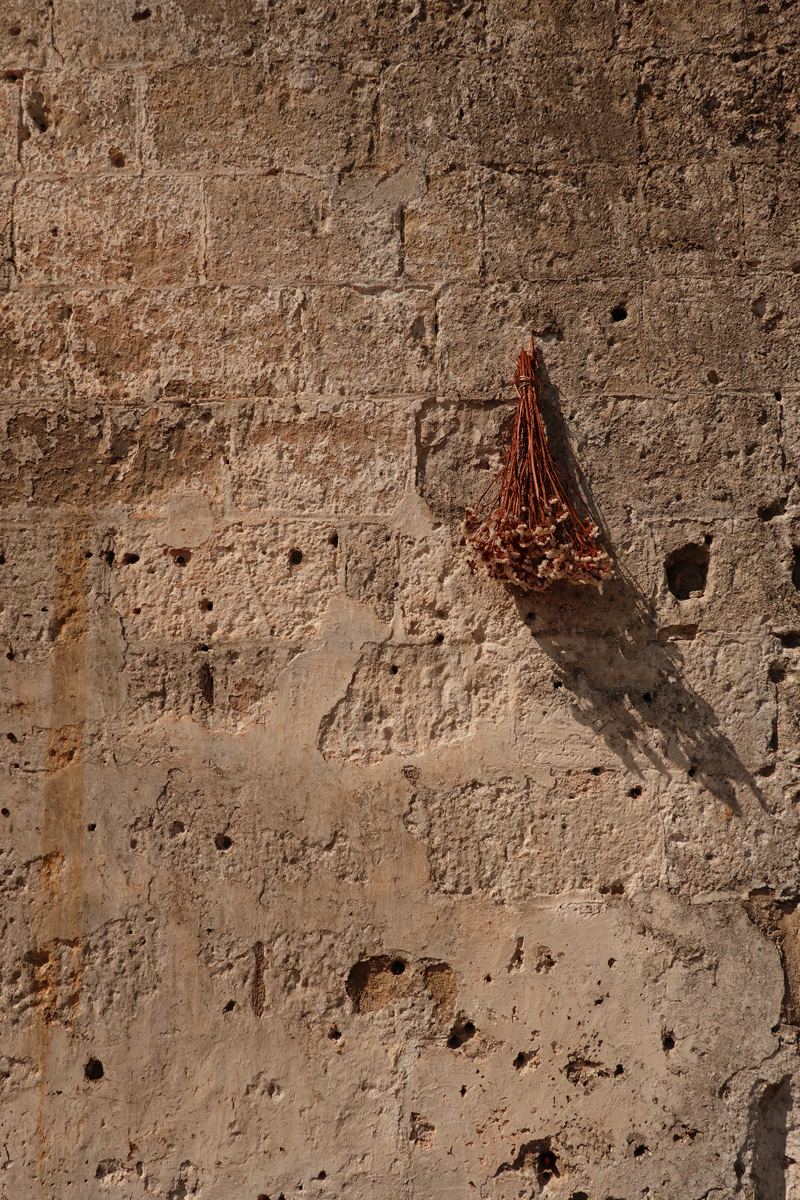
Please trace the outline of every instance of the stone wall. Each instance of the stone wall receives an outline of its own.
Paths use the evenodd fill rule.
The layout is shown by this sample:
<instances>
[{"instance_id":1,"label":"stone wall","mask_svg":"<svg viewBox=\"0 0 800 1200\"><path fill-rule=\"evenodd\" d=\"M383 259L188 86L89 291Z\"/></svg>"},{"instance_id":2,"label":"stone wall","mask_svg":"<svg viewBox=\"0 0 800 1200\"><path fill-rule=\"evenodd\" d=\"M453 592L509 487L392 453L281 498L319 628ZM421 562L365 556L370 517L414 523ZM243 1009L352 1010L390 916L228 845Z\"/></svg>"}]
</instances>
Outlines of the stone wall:
<instances>
[{"instance_id":1,"label":"stone wall","mask_svg":"<svg viewBox=\"0 0 800 1200\"><path fill-rule=\"evenodd\" d=\"M0 856L0 1198L172 1200L517 1200L781 1200L799 1196L800 835L800 242L800 5L792 0L148 0L5 0L0 11L0 646ZM550 444L589 498L618 571L610 587L525 596L470 570L460 519L500 465L516 352L533 334L542 350Z\"/></svg>"}]
</instances>

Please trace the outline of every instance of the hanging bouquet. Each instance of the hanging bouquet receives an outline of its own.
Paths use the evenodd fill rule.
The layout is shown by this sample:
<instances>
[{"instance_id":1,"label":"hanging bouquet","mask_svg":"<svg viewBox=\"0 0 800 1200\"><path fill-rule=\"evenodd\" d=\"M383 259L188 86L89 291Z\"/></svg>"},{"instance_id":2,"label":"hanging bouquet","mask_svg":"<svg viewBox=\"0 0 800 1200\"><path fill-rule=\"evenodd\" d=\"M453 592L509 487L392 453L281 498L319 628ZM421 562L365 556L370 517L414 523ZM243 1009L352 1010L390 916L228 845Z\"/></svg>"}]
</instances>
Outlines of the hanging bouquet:
<instances>
[{"instance_id":1,"label":"hanging bouquet","mask_svg":"<svg viewBox=\"0 0 800 1200\"><path fill-rule=\"evenodd\" d=\"M503 467L473 509L467 507L463 527L468 540L490 576L529 591L540 591L563 579L577 585L593 584L599 586L614 575L610 556L597 543L600 531L591 518L579 516L575 506L582 504L563 471L554 462L548 448L540 411L540 384L536 372L540 359L532 338L530 353L521 349L513 381L519 397L509 436Z\"/></svg>"}]
</instances>

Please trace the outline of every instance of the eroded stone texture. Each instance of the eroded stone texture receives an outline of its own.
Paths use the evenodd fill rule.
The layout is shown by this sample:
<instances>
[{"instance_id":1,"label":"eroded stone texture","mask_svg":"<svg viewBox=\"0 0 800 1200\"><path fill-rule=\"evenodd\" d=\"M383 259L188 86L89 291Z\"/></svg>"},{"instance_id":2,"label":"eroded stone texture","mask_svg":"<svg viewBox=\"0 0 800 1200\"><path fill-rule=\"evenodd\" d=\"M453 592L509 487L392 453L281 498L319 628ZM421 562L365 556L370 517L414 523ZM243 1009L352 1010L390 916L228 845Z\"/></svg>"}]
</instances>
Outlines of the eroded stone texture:
<instances>
[{"instance_id":1,"label":"eroded stone texture","mask_svg":"<svg viewBox=\"0 0 800 1200\"><path fill-rule=\"evenodd\" d=\"M800 860L800 503L798 119L800 4L758 0L408 0L6 1L0 29L0 1198L322 1199L789 1200L800 1197ZM500 469L516 352L533 333L544 356L544 418L553 450L592 503L618 573L602 593L563 589L526 597L472 571L460 521Z\"/></svg>"}]
</instances>

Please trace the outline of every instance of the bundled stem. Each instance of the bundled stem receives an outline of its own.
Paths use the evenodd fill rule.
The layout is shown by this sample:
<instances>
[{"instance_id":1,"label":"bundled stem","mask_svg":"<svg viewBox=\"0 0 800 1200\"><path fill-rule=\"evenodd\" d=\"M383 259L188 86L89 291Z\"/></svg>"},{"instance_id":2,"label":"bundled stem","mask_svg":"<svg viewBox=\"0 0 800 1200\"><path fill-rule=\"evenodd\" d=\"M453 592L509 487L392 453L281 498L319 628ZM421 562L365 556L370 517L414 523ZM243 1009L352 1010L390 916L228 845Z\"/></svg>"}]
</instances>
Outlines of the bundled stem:
<instances>
[{"instance_id":1,"label":"bundled stem","mask_svg":"<svg viewBox=\"0 0 800 1200\"><path fill-rule=\"evenodd\" d=\"M542 591L558 580L599 586L614 575L610 556L596 543L600 531L590 517L582 518L575 509L579 501L567 478L551 457L540 412L539 356L531 337L531 351L521 350L513 380L519 397L510 433L503 467L473 509L466 509L464 530L490 577L510 582L528 591Z\"/></svg>"}]
</instances>

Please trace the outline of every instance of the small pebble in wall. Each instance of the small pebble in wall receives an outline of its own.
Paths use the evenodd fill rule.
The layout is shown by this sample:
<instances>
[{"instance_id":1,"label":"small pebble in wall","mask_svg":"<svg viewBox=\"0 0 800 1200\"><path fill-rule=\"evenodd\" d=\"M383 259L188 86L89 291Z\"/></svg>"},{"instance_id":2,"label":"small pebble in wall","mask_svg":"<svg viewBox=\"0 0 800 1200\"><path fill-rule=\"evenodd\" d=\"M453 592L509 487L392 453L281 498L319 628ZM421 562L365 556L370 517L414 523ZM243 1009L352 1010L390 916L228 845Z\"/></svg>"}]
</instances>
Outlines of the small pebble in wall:
<instances>
[{"instance_id":1,"label":"small pebble in wall","mask_svg":"<svg viewBox=\"0 0 800 1200\"><path fill-rule=\"evenodd\" d=\"M466 508L463 526L467 539L489 576L529 591L542 591L558 581L599 586L613 576L613 567L607 552L597 543L600 531L590 516L581 517L576 509L585 507L564 473L555 463L549 451L541 415L541 386L537 371L539 355L532 338L530 352L521 348L514 377L518 400L508 439L503 467L473 508Z\"/></svg>"}]
</instances>

